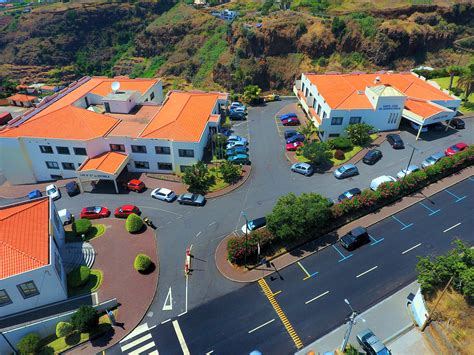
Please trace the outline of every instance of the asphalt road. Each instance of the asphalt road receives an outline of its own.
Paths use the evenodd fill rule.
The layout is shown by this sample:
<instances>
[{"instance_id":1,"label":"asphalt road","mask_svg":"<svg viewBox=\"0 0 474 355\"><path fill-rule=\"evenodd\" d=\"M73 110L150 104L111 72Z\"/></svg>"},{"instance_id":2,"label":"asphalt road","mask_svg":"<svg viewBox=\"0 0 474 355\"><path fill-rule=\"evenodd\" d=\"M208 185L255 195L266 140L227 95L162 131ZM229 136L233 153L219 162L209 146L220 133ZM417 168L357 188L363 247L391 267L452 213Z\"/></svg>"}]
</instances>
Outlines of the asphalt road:
<instances>
[{"instance_id":1,"label":"asphalt road","mask_svg":"<svg viewBox=\"0 0 474 355\"><path fill-rule=\"evenodd\" d=\"M257 282L250 284L195 308L180 317L172 319L149 330L158 352L168 354L181 354L184 346L193 354L203 354L211 352L218 354L247 354L256 348L264 354L279 353L293 353L296 349L295 343L279 315L285 314L297 337L306 345L343 323L351 311L343 301L346 297L357 311L363 311L417 278L415 268L419 256L443 254L453 247L452 240L459 238L472 244L474 240L474 221L472 211L474 207L474 176L404 210L370 227L369 233L373 242L349 253L338 245L329 247L294 264L265 279L282 311L277 313ZM138 342L126 351L134 351L144 344ZM115 347L107 353L120 353L119 347Z\"/></svg>"}]
</instances>

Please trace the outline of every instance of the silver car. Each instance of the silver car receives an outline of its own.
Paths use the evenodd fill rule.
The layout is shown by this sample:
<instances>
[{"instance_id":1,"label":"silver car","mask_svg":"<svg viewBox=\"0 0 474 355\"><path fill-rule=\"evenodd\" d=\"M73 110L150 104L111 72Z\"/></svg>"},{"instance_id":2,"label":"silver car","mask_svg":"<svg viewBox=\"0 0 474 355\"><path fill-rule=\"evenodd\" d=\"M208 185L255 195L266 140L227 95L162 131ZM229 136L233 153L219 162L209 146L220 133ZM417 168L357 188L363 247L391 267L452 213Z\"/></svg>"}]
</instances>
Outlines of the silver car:
<instances>
[{"instance_id":1,"label":"silver car","mask_svg":"<svg viewBox=\"0 0 474 355\"><path fill-rule=\"evenodd\" d=\"M441 159L445 157L445 153L443 152L438 152L430 156L421 163L422 167L425 168L429 166L431 166L435 164Z\"/></svg>"},{"instance_id":2,"label":"silver car","mask_svg":"<svg viewBox=\"0 0 474 355\"><path fill-rule=\"evenodd\" d=\"M295 163L290 168L292 172L296 172L302 174L306 176L309 176L313 174L313 169L311 165L307 163Z\"/></svg>"},{"instance_id":3,"label":"silver car","mask_svg":"<svg viewBox=\"0 0 474 355\"><path fill-rule=\"evenodd\" d=\"M390 355L391 353L384 344L370 329L367 329L357 334L356 338L358 342L366 353L372 355Z\"/></svg>"},{"instance_id":4,"label":"silver car","mask_svg":"<svg viewBox=\"0 0 474 355\"><path fill-rule=\"evenodd\" d=\"M198 206L202 206L205 204L206 200L204 196L199 194L190 193L186 193L178 196L177 200L179 204L191 205Z\"/></svg>"},{"instance_id":5,"label":"silver car","mask_svg":"<svg viewBox=\"0 0 474 355\"><path fill-rule=\"evenodd\" d=\"M411 174L413 172L418 171L421 169L416 165L411 165L407 168L403 169L397 173L397 177L398 179L402 179L407 175Z\"/></svg>"},{"instance_id":6,"label":"silver car","mask_svg":"<svg viewBox=\"0 0 474 355\"><path fill-rule=\"evenodd\" d=\"M355 165L351 164L347 164L337 168L334 172L334 176L339 179L340 179L352 176L359 174L358 169Z\"/></svg>"}]
</instances>

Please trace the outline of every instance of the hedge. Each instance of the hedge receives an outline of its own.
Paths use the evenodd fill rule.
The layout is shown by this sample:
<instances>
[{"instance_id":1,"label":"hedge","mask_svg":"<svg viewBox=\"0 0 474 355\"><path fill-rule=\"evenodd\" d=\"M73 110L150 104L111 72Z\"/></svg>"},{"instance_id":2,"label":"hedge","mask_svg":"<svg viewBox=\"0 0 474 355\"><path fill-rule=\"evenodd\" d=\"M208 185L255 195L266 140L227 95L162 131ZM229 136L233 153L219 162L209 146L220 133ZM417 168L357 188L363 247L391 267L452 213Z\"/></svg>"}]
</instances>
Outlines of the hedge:
<instances>
[{"instance_id":1,"label":"hedge","mask_svg":"<svg viewBox=\"0 0 474 355\"><path fill-rule=\"evenodd\" d=\"M82 333L86 333L89 332L98 325L99 318L96 310L91 306L87 305L83 305L72 315L71 319L72 323L77 330Z\"/></svg>"},{"instance_id":2,"label":"hedge","mask_svg":"<svg viewBox=\"0 0 474 355\"><path fill-rule=\"evenodd\" d=\"M150 257L144 254L138 254L135 259L134 262L134 268L139 272L146 272L151 266L152 262Z\"/></svg>"},{"instance_id":3,"label":"hedge","mask_svg":"<svg viewBox=\"0 0 474 355\"><path fill-rule=\"evenodd\" d=\"M140 231L142 229L143 225L143 221L137 214L131 213L127 218L125 225L126 230L130 233L136 233Z\"/></svg>"},{"instance_id":4,"label":"hedge","mask_svg":"<svg viewBox=\"0 0 474 355\"><path fill-rule=\"evenodd\" d=\"M74 269L70 272L68 273L67 278L67 282L70 287L75 288L80 287L84 285L88 282L90 275L91 271L89 267L85 266L81 266Z\"/></svg>"},{"instance_id":5,"label":"hedge","mask_svg":"<svg viewBox=\"0 0 474 355\"><path fill-rule=\"evenodd\" d=\"M90 220L86 219L80 219L72 223L72 230L78 235L87 234L87 233L90 229L92 226L92 224Z\"/></svg>"},{"instance_id":6,"label":"hedge","mask_svg":"<svg viewBox=\"0 0 474 355\"><path fill-rule=\"evenodd\" d=\"M354 146L352 142L349 138L345 137L336 137L338 138L329 139L328 144L331 148L332 149L347 151L351 150Z\"/></svg>"},{"instance_id":7,"label":"hedge","mask_svg":"<svg viewBox=\"0 0 474 355\"><path fill-rule=\"evenodd\" d=\"M38 334L34 333L30 333L26 335L17 343L18 352L19 350L20 354L33 354L37 353L38 347L39 349L40 338Z\"/></svg>"}]
</instances>

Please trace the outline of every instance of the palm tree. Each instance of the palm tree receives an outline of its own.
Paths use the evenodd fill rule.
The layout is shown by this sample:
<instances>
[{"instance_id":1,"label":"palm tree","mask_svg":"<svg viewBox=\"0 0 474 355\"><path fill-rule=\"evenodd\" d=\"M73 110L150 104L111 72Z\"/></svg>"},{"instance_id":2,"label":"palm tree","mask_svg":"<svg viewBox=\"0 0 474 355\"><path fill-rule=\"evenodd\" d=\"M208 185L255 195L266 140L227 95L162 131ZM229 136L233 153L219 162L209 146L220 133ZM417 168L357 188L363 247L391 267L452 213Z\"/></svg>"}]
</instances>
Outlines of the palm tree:
<instances>
[{"instance_id":1,"label":"palm tree","mask_svg":"<svg viewBox=\"0 0 474 355\"><path fill-rule=\"evenodd\" d=\"M468 70L463 73L459 78L458 82L457 83L457 87L463 89L464 91L464 101L467 102L470 95L474 90L474 64L471 64Z\"/></svg>"},{"instance_id":2,"label":"palm tree","mask_svg":"<svg viewBox=\"0 0 474 355\"><path fill-rule=\"evenodd\" d=\"M304 136L305 140L305 141L309 142L310 141L313 134L313 133L317 132L317 128L315 127L311 121L307 121L306 124L302 125L298 128L299 133L300 133Z\"/></svg>"}]
</instances>

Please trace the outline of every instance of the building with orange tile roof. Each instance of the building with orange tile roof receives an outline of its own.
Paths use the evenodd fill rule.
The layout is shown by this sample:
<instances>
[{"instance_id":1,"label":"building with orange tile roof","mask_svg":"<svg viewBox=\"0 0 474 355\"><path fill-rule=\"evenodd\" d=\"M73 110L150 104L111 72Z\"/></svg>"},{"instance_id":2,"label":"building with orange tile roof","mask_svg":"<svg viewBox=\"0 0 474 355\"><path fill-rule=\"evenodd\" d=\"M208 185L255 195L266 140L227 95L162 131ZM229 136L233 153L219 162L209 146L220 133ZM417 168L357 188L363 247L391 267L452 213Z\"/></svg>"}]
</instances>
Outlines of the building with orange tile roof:
<instances>
[{"instance_id":1,"label":"building with orange tile roof","mask_svg":"<svg viewBox=\"0 0 474 355\"><path fill-rule=\"evenodd\" d=\"M65 233L54 203L47 197L41 198L0 207L0 304L1 316L13 314L67 299L66 275L60 251L64 244L65 238Z\"/></svg>"},{"instance_id":2,"label":"building with orange tile roof","mask_svg":"<svg viewBox=\"0 0 474 355\"><path fill-rule=\"evenodd\" d=\"M406 119L418 125L418 137L423 127L431 124L450 119L454 117L460 104L460 99L440 89L438 85L412 73L379 72L370 74L364 73L338 74L340 73L322 74L303 73L300 79L295 82L294 91L305 112L319 129L322 140L340 136L345 134L345 128L351 124L364 122L373 126L376 130L385 131L398 129L402 119Z\"/></svg>"},{"instance_id":3,"label":"building with orange tile roof","mask_svg":"<svg viewBox=\"0 0 474 355\"><path fill-rule=\"evenodd\" d=\"M18 93L7 98L7 100L10 105L22 107L32 107L38 100L39 99L35 96L24 94Z\"/></svg>"},{"instance_id":4,"label":"building with orange tile roof","mask_svg":"<svg viewBox=\"0 0 474 355\"><path fill-rule=\"evenodd\" d=\"M55 179L79 177L92 185L98 179L116 180L122 171L167 173L180 172L201 159L211 136L217 131L223 117L222 113L228 97L227 93L194 91L190 92L170 91L164 99L160 79L131 79L124 77L109 78L101 77L85 77L58 92L47 97L33 109L12 120L0 130L0 167L8 180L15 184L31 183ZM105 157L110 161L121 154L127 157L118 165L119 170L112 173L101 166L92 170L87 167ZM107 154L111 152L120 154Z\"/></svg>"}]
</instances>

